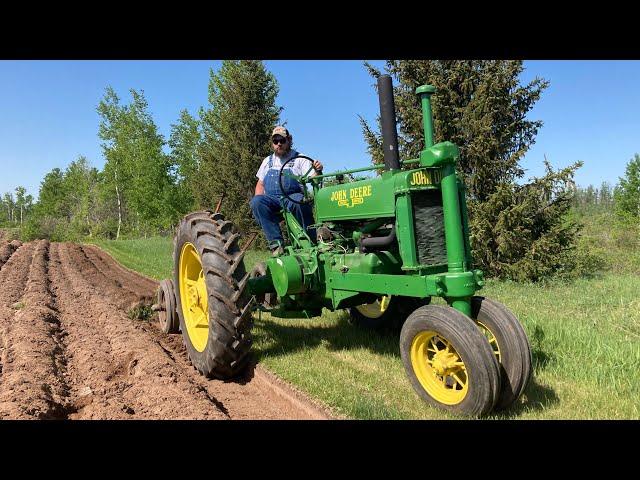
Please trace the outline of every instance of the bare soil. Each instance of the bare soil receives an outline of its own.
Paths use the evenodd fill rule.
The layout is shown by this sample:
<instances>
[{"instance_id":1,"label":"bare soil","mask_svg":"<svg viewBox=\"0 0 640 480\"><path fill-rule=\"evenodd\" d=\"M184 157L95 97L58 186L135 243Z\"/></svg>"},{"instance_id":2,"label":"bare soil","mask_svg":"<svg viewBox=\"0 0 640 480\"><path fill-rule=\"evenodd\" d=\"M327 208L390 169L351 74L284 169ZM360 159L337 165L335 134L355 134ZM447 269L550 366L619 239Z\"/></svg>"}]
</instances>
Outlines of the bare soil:
<instances>
[{"instance_id":1,"label":"bare soil","mask_svg":"<svg viewBox=\"0 0 640 480\"><path fill-rule=\"evenodd\" d=\"M41 240L25 243L0 241L0 419L321 419L334 418L326 408L302 394L258 365L253 365L243 378L225 382L203 378L190 364L181 336L161 333L153 317L150 321L129 318L128 312L136 305L154 303L157 282L125 269L97 247L70 243L52 243Z\"/></svg>"}]
</instances>

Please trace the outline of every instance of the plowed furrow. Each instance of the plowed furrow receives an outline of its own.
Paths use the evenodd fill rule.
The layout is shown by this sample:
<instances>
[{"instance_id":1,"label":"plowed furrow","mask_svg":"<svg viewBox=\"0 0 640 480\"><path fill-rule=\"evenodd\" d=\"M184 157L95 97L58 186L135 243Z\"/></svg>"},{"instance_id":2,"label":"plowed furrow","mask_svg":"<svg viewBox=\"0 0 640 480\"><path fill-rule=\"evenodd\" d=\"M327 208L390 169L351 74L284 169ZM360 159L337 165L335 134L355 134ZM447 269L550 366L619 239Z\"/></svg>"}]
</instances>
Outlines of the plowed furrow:
<instances>
[{"instance_id":1,"label":"plowed furrow","mask_svg":"<svg viewBox=\"0 0 640 480\"><path fill-rule=\"evenodd\" d=\"M152 341L136 325L137 320L129 319L122 307L122 298L127 296L120 288L105 279L79 250L71 244L55 244L53 248L60 260L51 266L57 273L54 280L61 322L67 333L67 350L74 355L68 362L86 397L72 418L198 418L209 419L228 418L220 401L195 382L167 355L160 345Z\"/></svg>"},{"instance_id":2,"label":"plowed furrow","mask_svg":"<svg viewBox=\"0 0 640 480\"><path fill-rule=\"evenodd\" d=\"M329 413L322 411L322 407L311 405L309 401L291 390L283 381L281 385L274 385L273 377L265 374L261 368L249 368L245 376L232 382L224 382L216 380L209 380L200 375L191 364L184 346L181 335L166 335L157 329L155 325L146 323L138 323L137 327L143 330L161 346L165 353L193 377L193 380L224 405L231 419L322 419L329 418Z\"/></svg>"},{"instance_id":3,"label":"plowed furrow","mask_svg":"<svg viewBox=\"0 0 640 480\"><path fill-rule=\"evenodd\" d=\"M72 243L64 243L62 249L65 255L69 257L69 261L74 267L74 271L82 273L82 283L100 291L103 297L107 297L110 302L117 304L118 310L122 310L126 312L130 308L144 299L144 297L138 295L129 290L122 287L122 284L117 277L108 277L95 266L85 254L80 245Z\"/></svg>"},{"instance_id":4,"label":"plowed furrow","mask_svg":"<svg viewBox=\"0 0 640 480\"><path fill-rule=\"evenodd\" d=\"M117 262L105 252L99 248L93 245L82 245L82 249L90 260L107 276L111 278L117 278L121 283L123 287L130 290L140 296L148 296L150 291L154 293L157 286L157 282L151 279L142 276L125 268Z\"/></svg>"},{"instance_id":5,"label":"plowed furrow","mask_svg":"<svg viewBox=\"0 0 640 480\"><path fill-rule=\"evenodd\" d=\"M126 384L116 381L107 382L101 379L113 379L113 372L117 371L109 342L96 327L96 316L93 310L88 304L90 300L86 295L77 294L70 288L69 281L64 274L60 254L60 244L53 244L51 248L50 269L52 288L56 295L60 321L67 334L65 341L67 346L67 369L72 385L70 395L73 406L68 418L109 418L113 419L130 418L127 412L130 408L120 396L120 392L126 388Z\"/></svg>"},{"instance_id":6,"label":"plowed furrow","mask_svg":"<svg viewBox=\"0 0 640 480\"><path fill-rule=\"evenodd\" d=\"M2 375L5 369L4 365L7 365L8 346L7 329L11 325L17 310L21 305L17 302L23 295L33 252L33 244L26 244L17 250L15 254L10 257L0 271L0 382L2 382Z\"/></svg>"},{"instance_id":7,"label":"plowed furrow","mask_svg":"<svg viewBox=\"0 0 640 480\"><path fill-rule=\"evenodd\" d=\"M204 378L192 366L183 343L181 335L165 335L153 324L142 322L134 322L133 325L141 331L139 334L158 344L169 359L179 365L190 380L217 402L218 406L233 419L312 419L329 418L330 414L318 405L313 404L301 394L292 390L289 386L271 376L261 368L250 369L245 378L232 382L223 382ZM137 290L138 297L130 296L128 301L150 295L157 289L157 282L148 281L148 291ZM115 272L115 261L106 255L102 254L105 264L104 271ZM76 264L85 272L89 265ZM133 272L128 272L127 278L139 276ZM133 278L130 284L139 285L139 281ZM88 277L95 279L95 275L91 272ZM95 246L96 253L102 252Z\"/></svg>"},{"instance_id":8,"label":"plowed furrow","mask_svg":"<svg viewBox=\"0 0 640 480\"><path fill-rule=\"evenodd\" d=\"M17 244L0 269L0 419L66 418L71 419L263 419L328 418L324 411L288 388L259 367L249 369L246 378L225 382L203 378L191 365L180 335L164 335L154 323L130 319L127 314L130 307L142 301L148 304L155 295L157 283L120 267L112 258L95 247L41 241Z\"/></svg>"},{"instance_id":9,"label":"plowed furrow","mask_svg":"<svg viewBox=\"0 0 640 480\"><path fill-rule=\"evenodd\" d=\"M18 248L7 261L0 272L0 305L10 307L14 304L19 301L22 296L27 278L35 244L32 241Z\"/></svg>"},{"instance_id":10,"label":"plowed furrow","mask_svg":"<svg viewBox=\"0 0 640 480\"><path fill-rule=\"evenodd\" d=\"M4 346L3 354L2 379L0 386L0 418L25 419L46 419L65 418L67 414L68 391L64 353L63 333L58 322L55 300L49 290L48 265L49 241L43 240L36 244L31 260L24 294L21 299L21 306L9 321L4 324L2 341Z\"/></svg>"},{"instance_id":11,"label":"plowed furrow","mask_svg":"<svg viewBox=\"0 0 640 480\"><path fill-rule=\"evenodd\" d=\"M15 240L11 242L3 242L0 246L0 270L11 256L23 243L19 241Z\"/></svg>"}]
</instances>

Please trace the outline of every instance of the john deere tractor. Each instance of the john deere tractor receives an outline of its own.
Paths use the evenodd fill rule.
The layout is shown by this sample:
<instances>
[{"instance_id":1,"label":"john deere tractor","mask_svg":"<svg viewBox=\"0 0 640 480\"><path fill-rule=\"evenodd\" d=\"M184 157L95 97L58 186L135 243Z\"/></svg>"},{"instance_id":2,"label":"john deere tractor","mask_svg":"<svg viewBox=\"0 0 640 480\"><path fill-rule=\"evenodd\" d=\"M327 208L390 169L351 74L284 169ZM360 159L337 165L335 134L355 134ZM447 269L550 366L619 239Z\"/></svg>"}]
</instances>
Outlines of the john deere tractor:
<instances>
[{"instance_id":1,"label":"john deere tractor","mask_svg":"<svg viewBox=\"0 0 640 480\"><path fill-rule=\"evenodd\" d=\"M304 186L304 199L291 202L312 202L315 216L315 241L290 212L282 210L289 241L283 253L247 271L239 244L240 234L222 214L206 211L191 213L182 219L175 238L173 281L164 280L159 292L161 324L165 332L181 331L192 363L205 376L226 379L239 375L247 365L250 349L253 312L259 309L279 318L311 318L320 316L323 310L348 309L354 323L368 326L401 325L399 348L406 373L417 394L429 404L461 415L478 416L511 405L524 391L531 377L531 351L526 335L517 318L501 303L475 294L484 284L483 273L472 265L464 184L455 172L460 150L451 142L434 144L431 107L432 85L422 85L416 91L422 106L425 145L418 158L399 161L392 79L384 74L378 80L385 165L312 176L310 171L294 178ZM351 182L353 173L379 170L379 175ZM280 182L291 172L286 167L294 158L281 165ZM431 304L432 297L441 297L447 303Z\"/></svg>"}]
</instances>

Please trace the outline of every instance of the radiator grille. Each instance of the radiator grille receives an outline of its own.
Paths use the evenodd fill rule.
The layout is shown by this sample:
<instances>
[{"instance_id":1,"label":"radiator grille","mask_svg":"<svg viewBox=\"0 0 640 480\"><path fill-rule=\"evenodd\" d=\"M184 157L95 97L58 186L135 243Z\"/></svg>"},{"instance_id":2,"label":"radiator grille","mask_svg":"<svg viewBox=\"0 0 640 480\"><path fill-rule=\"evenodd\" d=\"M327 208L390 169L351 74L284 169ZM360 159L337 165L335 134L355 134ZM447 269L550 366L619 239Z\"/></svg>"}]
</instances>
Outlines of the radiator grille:
<instances>
[{"instance_id":1,"label":"radiator grille","mask_svg":"<svg viewBox=\"0 0 640 480\"><path fill-rule=\"evenodd\" d=\"M418 263L422 265L430 265L447 264L447 259L445 238L444 231L444 220L442 204L442 196L440 190L428 190L426 191L415 192L412 196L414 228Z\"/></svg>"}]
</instances>

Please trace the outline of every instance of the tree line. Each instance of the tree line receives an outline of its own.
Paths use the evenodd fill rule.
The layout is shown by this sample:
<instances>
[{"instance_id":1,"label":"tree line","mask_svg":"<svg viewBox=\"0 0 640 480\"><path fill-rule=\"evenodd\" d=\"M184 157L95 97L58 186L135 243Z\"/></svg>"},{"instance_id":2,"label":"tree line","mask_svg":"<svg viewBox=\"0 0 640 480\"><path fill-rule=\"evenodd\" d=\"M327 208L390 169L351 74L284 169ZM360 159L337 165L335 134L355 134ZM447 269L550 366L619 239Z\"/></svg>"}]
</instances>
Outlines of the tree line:
<instances>
[{"instance_id":1,"label":"tree line","mask_svg":"<svg viewBox=\"0 0 640 480\"><path fill-rule=\"evenodd\" d=\"M9 227L19 227L23 225L24 219L28 217L33 207L33 196L26 193L26 189L22 186L15 187L15 197L13 192L7 192L0 198L0 226Z\"/></svg>"},{"instance_id":2,"label":"tree line","mask_svg":"<svg viewBox=\"0 0 640 480\"><path fill-rule=\"evenodd\" d=\"M171 233L182 215L200 208L213 208L224 193L223 212L244 232L258 229L248 207L255 183L255 174L262 160L270 151L270 130L279 122L283 107L276 105L278 82L261 61L226 61L217 72L210 69L207 107L201 107L195 116L183 109L166 139L159 133L143 91L130 90L130 99L125 103L110 86L97 106L100 121L98 134L105 161L103 169L93 168L82 155L65 169L55 168L42 179L37 203L23 194L5 205L5 194L2 211L8 222L16 222L19 208L23 216L23 238L47 237L53 240L75 240L87 237L123 238ZM458 168L464 179L469 206L472 248L476 265L490 275L524 281L536 280L575 270L588 262L576 247L581 225L569 212L573 208L600 205L637 218L640 207L640 157L629 163L625 177L615 189L605 183L598 189L577 187L572 179L581 162L556 171L545 159L545 175L525 181L521 160L534 141L542 121L528 119L527 114L550 83L540 77L524 85L518 78L523 69L522 61L389 61L384 69L394 77L401 158L417 158L423 145L421 108L414 88L427 82L438 88L433 100L435 142L448 140L460 145L461 155ZM380 130L361 119L363 133L373 164L382 162ZM382 73L366 63L369 73L375 77Z\"/></svg>"},{"instance_id":3,"label":"tree line","mask_svg":"<svg viewBox=\"0 0 640 480\"><path fill-rule=\"evenodd\" d=\"M255 174L262 160L270 150L270 131L278 121L282 108L275 105L278 89L277 81L261 61L224 61L219 71L210 70L208 106L200 109L196 118L183 108L167 139L159 133L143 91L130 89L130 101L124 102L110 86L97 106L100 121L98 134L105 162L101 170L91 167L87 159L81 155L65 169L55 168L46 174L41 183L39 197L22 232L26 239L45 237L54 240L75 240L85 237L100 237L116 239L170 233L182 216L191 211L204 208L213 209L224 192L225 196L225 213L243 231L255 229L248 203L255 184Z\"/></svg>"}]
</instances>

